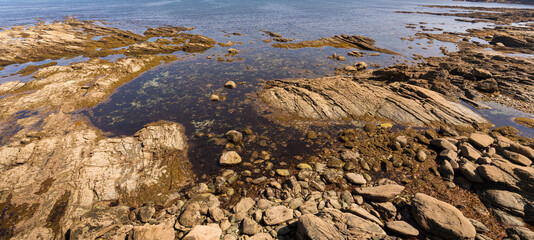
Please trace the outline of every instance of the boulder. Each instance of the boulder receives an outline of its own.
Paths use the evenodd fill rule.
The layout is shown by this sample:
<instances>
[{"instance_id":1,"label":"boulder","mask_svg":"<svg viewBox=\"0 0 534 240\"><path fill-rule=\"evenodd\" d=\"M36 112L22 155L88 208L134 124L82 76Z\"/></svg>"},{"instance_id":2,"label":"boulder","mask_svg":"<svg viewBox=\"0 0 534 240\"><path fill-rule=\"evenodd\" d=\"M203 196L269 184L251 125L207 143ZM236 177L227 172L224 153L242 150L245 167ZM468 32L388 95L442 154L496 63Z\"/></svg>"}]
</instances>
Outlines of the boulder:
<instances>
[{"instance_id":1,"label":"boulder","mask_svg":"<svg viewBox=\"0 0 534 240\"><path fill-rule=\"evenodd\" d=\"M151 225L137 226L133 227L133 232L132 236L133 240L151 240L155 239L164 240L174 240L175 238L175 234L174 230L172 226L161 224L159 225Z\"/></svg>"},{"instance_id":2,"label":"boulder","mask_svg":"<svg viewBox=\"0 0 534 240\"><path fill-rule=\"evenodd\" d=\"M490 136L486 134L478 133L472 133L469 137L469 141L476 147L482 148L486 148L490 146L494 141L494 139Z\"/></svg>"},{"instance_id":3,"label":"boulder","mask_svg":"<svg viewBox=\"0 0 534 240\"><path fill-rule=\"evenodd\" d=\"M198 225L192 228L192 230L182 239L185 240L219 240L221 237L222 231L220 227L216 224L211 224L209 225ZM160 239L158 238L151 238L154 239Z\"/></svg>"},{"instance_id":4,"label":"boulder","mask_svg":"<svg viewBox=\"0 0 534 240\"><path fill-rule=\"evenodd\" d=\"M532 162L530 159L523 155L518 153L506 150L504 150L503 153L506 158L512 162L523 166L529 166L533 163Z\"/></svg>"},{"instance_id":5,"label":"boulder","mask_svg":"<svg viewBox=\"0 0 534 240\"><path fill-rule=\"evenodd\" d=\"M300 217L298 224L298 239L303 240L319 239L322 240L335 240L344 239L344 237L332 223L326 222L320 218L314 215L310 214L305 214Z\"/></svg>"},{"instance_id":6,"label":"boulder","mask_svg":"<svg viewBox=\"0 0 534 240\"><path fill-rule=\"evenodd\" d=\"M387 184L385 185L378 186L374 187L356 188L355 187L354 192L357 194L362 196L366 199L373 201L383 201L381 202L390 201L394 197L399 194L403 191L405 187L399 185L391 184Z\"/></svg>"},{"instance_id":7,"label":"boulder","mask_svg":"<svg viewBox=\"0 0 534 240\"><path fill-rule=\"evenodd\" d=\"M482 156L480 152L473 147L468 143L462 143L459 148L460 154L462 156L472 161L476 161L478 159Z\"/></svg>"},{"instance_id":8,"label":"boulder","mask_svg":"<svg viewBox=\"0 0 534 240\"><path fill-rule=\"evenodd\" d=\"M251 198L249 197L244 197L246 198L242 198L234 207L234 213L237 213L242 212L246 213L254 206L256 202Z\"/></svg>"},{"instance_id":9,"label":"boulder","mask_svg":"<svg viewBox=\"0 0 534 240\"><path fill-rule=\"evenodd\" d=\"M524 212L526 204L525 201L521 195L513 192L502 190L491 189L480 192L480 198L487 202L492 206L499 208L505 211L513 214L519 216L524 216L525 214Z\"/></svg>"},{"instance_id":10,"label":"boulder","mask_svg":"<svg viewBox=\"0 0 534 240\"><path fill-rule=\"evenodd\" d=\"M265 211L263 219L266 224L269 225L277 225L292 219L293 217L293 210L288 208L284 206L275 206L269 208Z\"/></svg>"},{"instance_id":11,"label":"boulder","mask_svg":"<svg viewBox=\"0 0 534 240\"><path fill-rule=\"evenodd\" d=\"M258 233L254 235L247 239L248 240L271 240L273 239L271 235L268 233Z\"/></svg>"},{"instance_id":12,"label":"boulder","mask_svg":"<svg viewBox=\"0 0 534 240\"><path fill-rule=\"evenodd\" d=\"M431 145L440 149L446 150L450 150L455 152L458 150L456 146L449 141L445 139L436 139L431 141Z\"/></svg>"},{"instance_id":13,"label":"boulder","mask_svg":"<svg viewBox=\"0 0 534 240\"><path fill-rule=\"evenodd\" d=\"M408 223L404 221L392 221L386 223L386 227L391 231L396 234L405 237L414 237L419 235L419 231L414 227Z\"/></svg>"},{"instance_id":14,"label":"boulder","mask_svg":"<svg viewBox=\"0 0 534 240\"><path fill-rule=\"evenodd\" d=\"M476 235L475 227L472 224L458 209L451 205L429 196L418 192L412 200L412 208L413 216L419 225L424 230L444 239L474 239Z\"/></svg>"},{"instance_id":15,"label":"boulder","mask_svg":"<svg viewBox=\"0 0 534 240\"><path fill-rule=\"evenodd\" d=\"M364 175L353 173L347 173L345 176L350 183L358 185L363 185L367 183L366 179L362 176Z\"/></svg>"},{"instance_id":16,"label":"boulder","mask_svg":"<svg viewBox=\"0 0 534 240\"><path fill-rule=\"evenodd\" d=\"M243 136L242 133L235 130L229 130L225 135L228 141L232 142L230 143L239 144L242 140Z\"/></svg>"}]
</instances>

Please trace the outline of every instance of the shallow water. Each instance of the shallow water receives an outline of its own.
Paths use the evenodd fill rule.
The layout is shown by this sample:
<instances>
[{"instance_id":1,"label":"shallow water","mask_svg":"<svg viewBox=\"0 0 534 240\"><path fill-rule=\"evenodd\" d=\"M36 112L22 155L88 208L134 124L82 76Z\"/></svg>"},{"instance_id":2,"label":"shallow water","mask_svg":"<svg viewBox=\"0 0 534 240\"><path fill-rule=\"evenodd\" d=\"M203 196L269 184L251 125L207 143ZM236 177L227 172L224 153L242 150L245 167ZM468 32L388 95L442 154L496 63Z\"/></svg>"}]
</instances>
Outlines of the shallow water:
<instances>
[{"instance_id":1,"label":"shallow water","mask_svg":"<svg viewBox=\"0 0 534 240\"><path fill-rule=\"evenodd\" d=\"M511 126L519 130L519 135L527 137L534 138L534 129L519 124L514 121L515 118L524 117L534 118L534 115L523 112L506 106L495 102L478 101L490 107L489 109L475 109L468 105L470 108L479 114L493 123L496 127L501 126Z\"/></svg>"},{"instance_id":2,"label":"shallow water","mask_svg":"<svg viewBox=\"0 0 534 240\"><path fill-rule=\"evenodd\" d=\"M455 50L454 44L435 41L430 44L426 39L407 41L400 38L412 36L421 29L421 25L429 29L436 27L444 31L461 32L467 29L485 27L487 23L472 23L456 21L454 17L395 13L395 11L421 11L444 12L450 10L435 8L426 8L421 5L450 5L500 7L528 7L532 6L427 0L397 1L393 0L359 1L342 0L333 2L316 0L298 1L255 0L251 1L180 0L144 1L77 1L71 0L39 1L0 1L0 27L36 23L35 18L49 22L71 16L84 20L103 20L116 27L141 33L148 27L167 25L197 27L191 33L204 35L224 43L231 41L244 43L231 47L242 51L234 56L227 56L226 48L218 46L203 53L193 55L177 53L182 60L160 66L145 73L120 88L111 96L96 107L81 112L87 114L95 125L113 135L132 134L146 124L157 120L170 120L185 124L191 143L191 158L196 167L204 172L217 171L216 161L224 146L217 145L205 138L193 137L198 133L214 133L220 136L230 129L241 130L249 126L260 138L265 138L265 144L250 146L243 154L245 160L251 153L252 149L270 151L278 161L291 161L294 155L311 154L318 144L305 138L305 132L270 122L254 109L255 93L266 80L303 77L312 78L332 74L335 67L352 64L359 61L385 66L400 62L411 62L414 54L425 56L436 56L441 54L440 47L445 46L450 52ZM343 34L363 35L375 39L377 46L399 52L402 56L381 55L373 57L354 58L350 57L343 63L326 58L334 53L343 55L352 50L327 47L292 50L277 49L261 41L269 37L262 34L261 29L272 31L297 41L308 40ZM225 101L209 102L209 97L214 92L226 97ZM0 71L0 76L6 76L21 69L23 65ZM231 90L223 88L224 83L230 80L239 83L237 88ZM325 129L334 136L338 128ZM416 29L407 28L407 24L418 24ZM0 81L16 80L16 75ZM122 55L107 58L112 61ZM230 34L239 32L242 36Z\"/></svg>"}]
</instances>

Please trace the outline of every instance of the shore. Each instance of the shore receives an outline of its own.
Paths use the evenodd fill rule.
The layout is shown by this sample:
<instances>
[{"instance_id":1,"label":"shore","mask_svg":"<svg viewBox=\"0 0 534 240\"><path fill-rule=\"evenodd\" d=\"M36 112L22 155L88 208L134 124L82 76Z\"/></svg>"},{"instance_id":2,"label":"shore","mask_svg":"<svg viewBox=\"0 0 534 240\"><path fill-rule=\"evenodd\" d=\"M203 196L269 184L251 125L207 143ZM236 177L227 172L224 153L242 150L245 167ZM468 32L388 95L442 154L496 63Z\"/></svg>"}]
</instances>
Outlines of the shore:
<instances>
[{"instance_id":1,"label":"shore","mask_svg":"<svg viewBox=\"0 0 534 240\"><path fill-rule=\"evenodd\" d=\"M511 24L532 22L532 9L441 7L469 12L434 13L430 5L427 12L401 12L405 14L429 14L508 25L437 34L422 32L404 39L449 42L457 45L458 51L442 49L443 57L420 57L420 62L373 69L364 62L337 67L328 78L270 79L258 88L250 102L259 113L269 110L267 118L274 124L290 126L302 135L298 140L316 150L293 156L294 161L284 162L274 158L275 152L266 151L266 146L278 144L283 152L287 139L267 138L254 127L221 132L216 129L197 133L195 139L220 146L219 173L213 176L197 176L190 161L191 138L181 123L159 121L146 125L133 135L112 137L94 126L82 112L103 102L120 87L146 72L163 64L181 60L176 53L201 55L218 44L227 52L219 58L229 62L239 58L240 51L231 47L236 43L218 43L207 36L190 34L191 27L168 26L147 29L142 35L90 21L81 21L71 18L58 22L13 27L0 32L0 70L11 65L35 62L13 75L32 77L29 81L9 81L0 85L0 237L10 239L372 239L533 239L534 139L522 135L513 127L497 127L473 110L487 108L480 101L492 101L534 115L534 65L532 59L517 54L532 55L534 48L533 25L517 26ZM351 49L347 56L334 54L330 59L339 62L369 54L399 55L393 51L375 46L374 40L364 36L341 35L313 40L295 41L265 30L265 42L278 49L323 48ZM59 66L54 60L79 56L88 59ZM311 131L310 126L337 125L337 131ZM220 104L225 98L214 93L209 98L208 104ZM522 117L514 121L532 129L532 118ZM229 81L224 87L229 90L240 86Z\"/></svg>"}]
</instances>

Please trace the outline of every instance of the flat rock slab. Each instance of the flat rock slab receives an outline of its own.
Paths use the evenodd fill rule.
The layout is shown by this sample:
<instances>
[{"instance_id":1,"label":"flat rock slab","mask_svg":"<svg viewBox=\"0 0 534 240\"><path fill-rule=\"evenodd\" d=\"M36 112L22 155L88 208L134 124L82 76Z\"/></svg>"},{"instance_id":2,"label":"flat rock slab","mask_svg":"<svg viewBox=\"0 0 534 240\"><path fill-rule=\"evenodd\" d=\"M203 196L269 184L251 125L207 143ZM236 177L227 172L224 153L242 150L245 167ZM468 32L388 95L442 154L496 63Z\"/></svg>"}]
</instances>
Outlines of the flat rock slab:
<instances>
[{"instance_id":1,"label":"flat rock slab","mask_svg":"<svg viewBox=\"0 0 534 240\"><path fill-rule=\"evenodd\" d=\"M457 208L449 204L429 196L418 192L412 200L412 210L414 218L420 226L424 230L444 239L474 239L476 235L475 227L472 224Z\"/></svg>"},{"instance_id":2,"label":"flat rock slab","mask_svg":"<svg viewBox=\"0 0 534 240\"><path fill-rule=\"evenodd\" d=\"M490 136L486 134L478 133L472 133L469 137L469 141L476 147L482 148L486 148L490 146L494 141L494 139Z\"/></svg>"},{"instance_id":3,"label":"flat rock slab","mask_svg":"<svg viewBox=\"0 0 534 240\"><path fill-rule=\"evenodd\" d=\"M292 219L293 217L293 210L288 208L284 206L273 206L275 207L271 207L266 210L263 218L264 222L268 225L276 225Z\"/></svg>"},{"instance_id":4,"label":"flat rock slab","mask_svg":"<svg viewBox=\"0 0 534 240\"><path fill-rule=\"evenodd\" d=\"M399 235L404 236L417 236L419 235L419 231L414 227L408 223L404 221L392 221L386 223L386 227L391 231Z\"/></svg>"},{"instance_id":5,"label":"flat rock slab","mask_svg":"<svg viewBox=\"0 0 534 240\"><path fill-rule=\"evenodd\" d=\"M382 202L391 200L395 196L400 194L405 188L406 187L398 185L392 184L386 184L388 185L383 185L374 187L356 188L354 190L355 193L362 196L366 199L373 201L382 201Z\"/></svg>"},{"instance_id":6,"label":"flat rock slab","mask_svg":"<svg viewBox=\"0 0 534 240\"><path fill-rule=\"evenodd\" d=\"M353 81L353 78L337 76L315 79L293 79L269 81L259 95L262 100L270 106L299 116L304 118L337 120L353 116L363 116L368 115L386 118L398 123L421 125L435 121L455 125L471 125L477 123L489 123L485 119L460 104L448 101L439 93L419 87L402 83L395 83L385 86L379 86Z\"/></svg>"},{"instance_id":7,"label":"flat rock slab","mask_svg":"<svg viewBox=\"0 0 534 240\"><path fill-rule=\"evenodd\" d=\"M211 224L209 225L200 225L193 227L193 229L182 239L185 240L219 240L221 236L222 232L221 228L216 224ZM157 238L152 238L155 239L159 239Z\"/></svg>"},{"instance_id":8,"label":"flat rock slab","mask_svg":"<svg viewBox=\"0 0 534 240\"><path fill-rule=\"evenodd\" d=\"M163 225L155 225L135 226L133 229L133 239L136 240L150 240L154 239L165 240L174 240L175 238L175 234L174 230L171 226L161 224Z\"/></svg>"}]
</instances>

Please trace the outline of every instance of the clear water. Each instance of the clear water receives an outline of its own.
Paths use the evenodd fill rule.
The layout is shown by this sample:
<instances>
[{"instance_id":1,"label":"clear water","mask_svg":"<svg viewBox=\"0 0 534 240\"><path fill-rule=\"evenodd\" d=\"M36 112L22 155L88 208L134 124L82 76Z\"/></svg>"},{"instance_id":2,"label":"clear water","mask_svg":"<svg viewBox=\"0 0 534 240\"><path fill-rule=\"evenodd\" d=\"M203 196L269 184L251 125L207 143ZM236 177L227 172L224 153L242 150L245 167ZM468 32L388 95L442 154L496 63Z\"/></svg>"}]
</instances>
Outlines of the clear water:
<instances>
[{"instance_id":1,"label":"clear water","mask_svg":"<svg viewBox=\"0 0 534 240\"><path fill-rule=\"evenodd\" d=\"M337 1L301 0L290 1L272 0L251 0L247 1L227 0L175 0L145 1L62 0L50 1L0 0L0 27L36 23L35 18L48 22L72 16L82 20L103 20L112 26L141 33L148 27L167 25L197 27L191 33L204 35L220 42L234 41L244 43L232 47L242 51L234 57L225 56L227 49L219 46L200 54L178 54L182 60L161 66L147 72L123 86L102 103L91 109L86 109L80 112L88 115L95 125L113 135L132 134L147 123L160 120L176 121L185 125L191 141L191 159L197 168L205 172L218 169L217 158L224 147L194 136L199 132L222 135L228 130L249 127L261 137L268 139L268 144L261 146L247 146L243 155L245 160L252 150L268 150L280 161L291 161L293 155L311 154L315 148L304 137L305 133L290 127L278 125L264 118L262 111L255 110L256 93L264 81L281 78L316 77L332 74L335 67L352 64L359 61L385 66L400 62L412 61L413 54L428 56L441 55L441 45L454 52L455 45L435 41L430 45L427 40L405 41L400 38L413 36L419 29L406 28L407 24L424 22L426 28L440 27L444 31L461 32L467 29L485 27L486 23L470 23L455 21L453 17L394 13L398 11L449 11L445 9L423 7L423 5L448 5L506 7L532 7L516 5L425 0L398 1L394 0L357 1L341 0ZM337 62L326 58L334 53L343 54L351 50L327 47L314 49L286 50L274 48L261 41L268 38L260 29L272 31L297 41L314 39L342 34L353 35L362 35L376 39L376 46L399 52L401 56L382 54L378 57L348 58L345 62ZM218 92L221 96L226 96L226 100L214 103L208 100L210 94ZM230 80L240 83L236 89L229 90L223 88L224 83ZM219 57L224 60L233 58L233 62L217 61ZM6 72L13 72L18 68L8 68ZM244 34L240 36L229 34L235 32ZM330 133L335 133L336 129L329 129ZM119 56L110 56L109 61Z\"/></svg>"}]
</instances>

